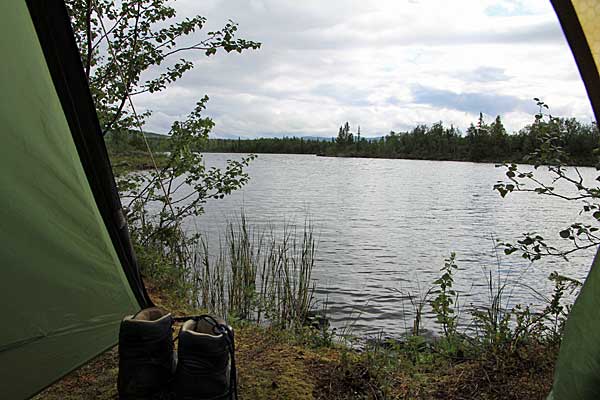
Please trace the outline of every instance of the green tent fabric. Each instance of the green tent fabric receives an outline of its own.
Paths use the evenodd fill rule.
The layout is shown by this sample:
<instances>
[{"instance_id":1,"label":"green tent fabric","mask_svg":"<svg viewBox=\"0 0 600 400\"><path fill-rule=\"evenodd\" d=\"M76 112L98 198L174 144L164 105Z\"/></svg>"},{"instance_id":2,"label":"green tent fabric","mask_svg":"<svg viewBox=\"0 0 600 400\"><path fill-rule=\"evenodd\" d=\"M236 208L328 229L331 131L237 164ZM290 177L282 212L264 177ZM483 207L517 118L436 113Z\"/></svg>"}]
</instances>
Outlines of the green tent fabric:
<instances>
[{"instance_id":1,"label":"green tent fabric","mask_svg":"<svg viewBox=\"0 0 600 400\"><path fill-rule=\"evenodd\" d=\"M600 253L598 251L584 285L568 317L556 367L552 392L549 396L548 400L593 400L600 399L600 327ZM598 71L600 64L600 2L596 0L553 0L552 2L566 37L572 50L585 85L596 117L596 121L600 121L600 77Z\"/></svg>"},{"instance_id":2,"label":"green tent fabric","mask_svg":"<svg viewBox=\"0 0 600 400\"><path fill-rule=\"evenodd\" d=\"M555 378L552 392L548 400L579 399L600 399L600 340L598 334L600 330L600 317L597 312L600 308L600 252L595 258L591 270L583 288L569 316L555 371Z\"/></svg>"},{"instance_id":3,"label":"green tent fabric","mask_svg":"<svg viewBox=\"0 0 600 400\"><path fill-rule=\"evenodd\" d=\"M3 0L0 4L0 52L4 55L1 63L0 90L3 97L0 106L0 188L0 302L3 312L0 334L0 399L17 399L29 397L116 343L120 321L123 316L149 304L127 238L121 235L127 230L119 210L118 199L95 113L83 74L64 4L58 1Z\"/></svg>"}]
</instances>

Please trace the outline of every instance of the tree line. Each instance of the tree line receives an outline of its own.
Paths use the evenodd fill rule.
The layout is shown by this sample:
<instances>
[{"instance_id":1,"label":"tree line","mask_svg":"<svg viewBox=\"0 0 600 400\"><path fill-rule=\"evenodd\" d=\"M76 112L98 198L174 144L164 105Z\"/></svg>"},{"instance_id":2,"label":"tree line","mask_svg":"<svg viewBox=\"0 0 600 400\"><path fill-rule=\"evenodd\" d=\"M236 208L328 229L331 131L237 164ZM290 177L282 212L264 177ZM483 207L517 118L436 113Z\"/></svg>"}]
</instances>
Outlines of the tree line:
<instances>
[{"instance_id":1,"label":"tree line","mask_svg":"<svg viewBox=\"0 0 600 400\"><path fill-rule=\"evenodd\" d=\"M480 162L484 161L497 162L510 161L519 162L536 149L547 132L559 132L558 142L570 157L572 163L580 165L595 165L597 158L596 150L600 143L599 126L595 123L583 123L573 118L556 118L549 121L537 120L512 134L508 134L499 115L491 123L487 123L481 114L476 124L471 124L464 134L452 125L446 126L440 121L429 126L419 125L409 131L403 132L392 131L387 135L375 140L371 140L347 133L345 124L341 129L335 143L326 150L325 155L396 158L473 161Z\"/></svg>"},{"instance_id":2,"label":"tree line","mask_svg":"<svg viewBox=\"0 0 600 400\"><path fill-rule=\"evenodd\" d=\"M421 159L487 162L520 162L538 146L545 133L552 132L559 132L559 144L569 156L574 165L595 165L597 161L596 151L600 143L600 136L596 122L584 123L573 118L554 118L549 121L538 120L511 134L507 132L499 115L489 124L480 113L479 121L470 125L464 133L452 125L446 126L441 121L430 125L419 125L409 131L399 132L392 131L387 135L376 138L360 137L360 127L353 133L348 122L341 126L336 137L318 139L308 139L297 137L247 139L208 139L196 145L194 151L205 152L261 153L302 154L313 154L326 156ZM107 141L109 147L122 149L127 148L145 150L145 142L134 134L130 133L126 135L115 135ZM147 138L154 151L169 151L169 140L160 139L158 134Z\"/></svg>"}]
</instances>

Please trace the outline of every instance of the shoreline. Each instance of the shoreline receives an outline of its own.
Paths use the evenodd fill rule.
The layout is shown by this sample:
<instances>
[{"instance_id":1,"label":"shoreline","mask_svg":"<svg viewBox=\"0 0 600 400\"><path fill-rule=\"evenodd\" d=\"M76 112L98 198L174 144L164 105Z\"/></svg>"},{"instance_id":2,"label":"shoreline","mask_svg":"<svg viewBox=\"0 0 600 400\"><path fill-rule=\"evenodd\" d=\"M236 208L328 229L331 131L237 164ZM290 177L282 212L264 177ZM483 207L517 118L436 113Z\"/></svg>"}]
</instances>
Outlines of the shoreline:
<instances>
[{"instance_id":1,"label":"shoreline","mask_svg":"<svg viewBox=\"0 0 600 400\"><path fill-rule=\"evenodd\" d=\"M482 164L497 164L495 165L509 164L528 165L532 166L535 165L521 160L520 161L514 160L506 160L502 161L496 160L474 160L455 158L428 158L404 156L385 156L371 155L373 156L365 155L349 155L339 154L335 155L331 154L316 154L316 156L321 157L344 158L354 158L377 159L402 160L425 161L450 162L460 162ZM588 161L571 165L565 165L568 167L594 167L598 164L596 163Z\"/></svg>"}]
</instances>

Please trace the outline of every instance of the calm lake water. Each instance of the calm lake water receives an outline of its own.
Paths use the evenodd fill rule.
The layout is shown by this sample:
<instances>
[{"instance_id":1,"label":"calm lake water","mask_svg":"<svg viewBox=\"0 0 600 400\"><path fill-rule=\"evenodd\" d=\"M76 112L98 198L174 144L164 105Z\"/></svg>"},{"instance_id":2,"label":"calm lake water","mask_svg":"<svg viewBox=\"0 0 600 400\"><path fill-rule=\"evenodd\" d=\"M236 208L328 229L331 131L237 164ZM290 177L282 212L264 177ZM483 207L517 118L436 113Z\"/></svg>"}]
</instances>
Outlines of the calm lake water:
<instances>
[{"instance_id":1,"label":"calm lake water","mask_svg":"<svg viewBox=\"0 0 600 400\"><path fill-rule=\"evenodd\" d=\"M488 271L511 283L504 305L541 303L534 290L549 296L553 286L546 276L553 270L580 279L585 278L593 257L593 251L572 255L569 262L556 258L539 261L531 265L517 255L495 257L492 237L503 240L516 240L523 232L536 231L549 238L578 217L578 204L521 192L503 199L491 187L503 177L503 170L491 164L427 161L319 157L307 155L270 155L262 154L247 168L252 180L243 189L222 200L208 202L205 214L195 221L195 225L215 241L228 220L238 218L242 207L251 224L281 227L285 221L294 221L301 227L307 216L313 222L318 239L317 258L313 276L317 281L319 299L327 301L332 324L339 328L351 326L360 334L382 331L392 334L401 333L412 325L413 309L407 295L418 296L424 294L436 278L450 252L456 252L459 269L455 278L463 311L472 305L489 304L486 279ZM206 166L223 166L227 159L240 159L237 154L205 154ZM593 169L583 168L583 174L591 179L595 177ZM433 327L431 320L426 325Z\"/></svg>"}]
</instances>

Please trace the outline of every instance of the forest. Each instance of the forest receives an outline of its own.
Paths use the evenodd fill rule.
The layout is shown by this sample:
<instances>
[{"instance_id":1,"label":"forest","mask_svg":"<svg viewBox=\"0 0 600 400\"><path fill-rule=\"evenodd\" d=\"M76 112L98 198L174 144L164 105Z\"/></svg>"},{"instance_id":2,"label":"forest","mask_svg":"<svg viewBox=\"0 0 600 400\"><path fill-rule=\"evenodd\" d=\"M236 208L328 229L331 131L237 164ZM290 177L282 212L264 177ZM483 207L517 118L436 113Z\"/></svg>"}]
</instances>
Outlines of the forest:
<instances>
[{"instance_id":1,"label":"forest","mask_svg":"<svg viewBox=\"0 0 600 400\"><path fill-rule=\"evenodd\" d=\"M419 159L485 162L520 162L538 146L543 136L549 132L559 132L558 143L569 156L571 164L594 166L597 161L596 151L600 142L600 136L597 123L584 123L574 118L556 118L546 121L536 121L513 133L508 133L504 126L500 115L488 124L480 114L479 120L464 132L451 125L447 126L442 121L429 125L419 125L409 131L399 132L391 130L388 135L372 138L360 137L360 127L353 133L348 122L340 126L337 136L322 139L297 137L242 139L225 139L209 138L196 145L195 151L205 152L261 153L296 154L313 154L323 156ZM107 144L113 152L144 150L146 145L140 135L132 132L122 133L108 133ZM167 135L147 134L146 139L154 151L169 151L170 147Z\"/></svg>"}]
</instances>

